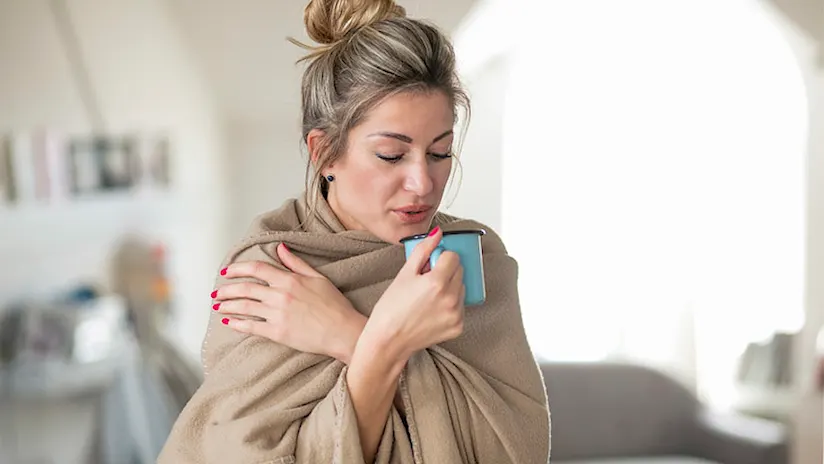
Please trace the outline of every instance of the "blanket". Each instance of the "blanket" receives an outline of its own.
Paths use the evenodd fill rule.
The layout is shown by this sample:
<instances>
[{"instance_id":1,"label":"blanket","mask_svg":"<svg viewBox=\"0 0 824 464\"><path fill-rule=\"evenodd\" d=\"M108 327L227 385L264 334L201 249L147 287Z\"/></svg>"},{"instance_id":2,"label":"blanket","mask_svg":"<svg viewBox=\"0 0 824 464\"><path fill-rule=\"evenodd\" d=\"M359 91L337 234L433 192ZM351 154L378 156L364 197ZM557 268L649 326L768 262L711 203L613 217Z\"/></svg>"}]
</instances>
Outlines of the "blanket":
<instances>
[{"instance_id":1,"label":"blanket","mask_svg":"<svg viewBox=\"0 0 824 464\"><path fill-rule=\"evenodd\" d=\"M399 382L405 417L393 406L384 428L375 463L382 464L514 463L521 464L547 464L550 444L550 420L544 382L525 335L517 291L517 265L495 232L481 223L438 213L433 224L448 230L483 228L488 232L482 239L487 297L485 304L466 308L463 335L414 354L405 367ZM204 381L177 419L157 461L161 464L246 464L363 463L357 423L346 382L346 365L327 356L303 353L260 337L238 333L220 323L222 315L213 313L202 346ZM233 262L264 260L283 270L275 249L281 242L334 283L361 313L367 316L406 261L401 244L388 243L365 231L346 230L322 198L315 214L309 217L306 194L256 218L246 237L231 250L221 268ZM218 274L216 285L228 283Z\"/></svg>"}]
</instances>

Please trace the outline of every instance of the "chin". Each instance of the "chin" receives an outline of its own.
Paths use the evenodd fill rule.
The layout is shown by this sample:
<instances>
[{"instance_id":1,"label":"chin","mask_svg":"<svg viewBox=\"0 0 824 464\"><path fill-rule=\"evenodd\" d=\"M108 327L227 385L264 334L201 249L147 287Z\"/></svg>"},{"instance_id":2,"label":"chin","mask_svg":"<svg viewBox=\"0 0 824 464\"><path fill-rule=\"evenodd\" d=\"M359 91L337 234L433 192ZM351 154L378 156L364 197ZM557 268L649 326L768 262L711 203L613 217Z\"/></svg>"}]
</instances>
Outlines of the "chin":
<instances>
[{"instance_id":1,"label":"chin","mask_svg":"<svg viewBox=\"0 0 824 464\"><path fill-rule=\"evenodd\" d=\"M415 235L426 234L431 230L431 220L425 222L416 224L405 224L395 227L392 232L394 242L397 243L403 238Z\"/></svg>"},{"instance_id":2,"label":"chin","mask_svg":"<svg viewBox=\"0 0 824 464\"><path fill-rule=\"evenodd\" d=\"M379 238L389 243L399 244L402 238L408 237L414 235L429 233L429 223L421 224L399 224L390 222L384 224L378 229L372 229L372 233Z\"/></svg>"},{"instance_id":3,"label":"chin","mask_svg":"<svg viewBox=\"0 0 824 464\"><path fill-rule=\"evenodd\" d=\"M390 243L399 243L402 238L427 233L431 230L431 226L435 211L425 216L411 220L399 216L393 212L388 215L383 217L379 223L375 222L376 227L370 229L374 235L381 239Z\"/></svg>"}]
</instances>

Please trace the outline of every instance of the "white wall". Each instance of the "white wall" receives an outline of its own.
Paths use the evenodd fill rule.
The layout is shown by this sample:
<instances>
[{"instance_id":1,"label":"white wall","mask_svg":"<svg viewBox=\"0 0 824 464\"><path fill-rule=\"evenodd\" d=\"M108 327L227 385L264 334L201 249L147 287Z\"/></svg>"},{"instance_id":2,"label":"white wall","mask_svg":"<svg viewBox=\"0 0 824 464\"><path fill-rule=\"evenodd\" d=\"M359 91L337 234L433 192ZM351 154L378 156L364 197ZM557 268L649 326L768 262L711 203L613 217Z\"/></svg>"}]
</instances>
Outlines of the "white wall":
<instances>
[{"instance_id":1,"label":"white wall","mask_svg":"<svg viewBox=\"0 0 824 464\"><path fill-rule=\"evenodd\" d=\"M502 233L502 180L501 175L503 167L502 157L502 130L503 126L505 90L508 70L504 57L489 61L466 78L465 85L471 99L472 115L460 157L460 163L452 184L445 197L442 209L451 214L480 221L499 233Z\"/></svg>"},{"instance_id":2,"label":"white wall","mask_svg":"<svg viewBox=\"0 0 824 464\"><path fill-rule=\"evenodd\" d=\"M229 233L232 240L239 240L247 230L251 220L259 214L279 207L287 198L296 197L304 190L304 175L307 159L300 149L300 131L295 127L283 124L272 123L266 124L246 122L229 122L227 126L226 139L232 142L229 166L227 168L230 189Z\"/></svg>"},{"instance_id":3,"label":"white wall","mask_svg":"<svg viewBox=\"0 0 824 464\"><path fill-rule=\"evenodd\" d=\"M816 464L824 461L824 403L821 392L815 391L816 339L819 330L824 328L824 228L824 59L824 5L814 2L790 2L778 1L787 11L783 12L774 6L770 8L777 24L788 41L796 55L799 68L804 77L809 107L809 133L806 181L807 240L806 285L806 319L801 339L797 345L797 356L794 368L800 385L802 397L797 405L793 423L795 435L793 462L797 464ZM785 13L803 22L806 28L801 28L787 17ZM805 30L819 31L818 37L810 36Z\"/></svg>"},{"instance_id":4,"label":"white wall","mask_svg":"<svg viewBox=\"0 0 824 464\"><path fill-rule=\"evenodd\" d=\"M796 445L794 462L798 464L811 464L824 462L824 404L821 392L814 391L815 355L815 341L818 331L824 328L824 243L824 64L820 59L823 42L816 43L814 39L804 34L776 12L778 22L796 54L806 84L809 104L810 124L807 173L807 252L806 275L806 322L798 348L795 368L801 385L803 397L797 406L795 418ZM813 17L819 13L811 2L807 5L809 17ZM822 32L820 40L824 40L824 24L820 24Z\"/></svg>"},{"instance_id":5,"label":"white wall","mask_svg":"<svg viewBox=\"0 0 824 464\"><path fill-rule=\"evenodd\" d=\"M224 211L227 200L222 166L220 128L208 89L161 1L115 2L103 0L73 0L66 2L107 127L111 132L167 130L172 135L174 192L172 202L139 201L123 196L51 207L32 205L0 210L2 233L0 294L3 300L33 295L44 296L85 279L105 279L109 246L125 231L165 237L169 241L179 340L190 356L197 357L209 311L209 299L213 278L226 247ZM84 133L93 129L78 93L64 46L46 0L12 0L0 2L0 130L26 131L42 126L59 132Z\"/></svg>"}]
</instances>

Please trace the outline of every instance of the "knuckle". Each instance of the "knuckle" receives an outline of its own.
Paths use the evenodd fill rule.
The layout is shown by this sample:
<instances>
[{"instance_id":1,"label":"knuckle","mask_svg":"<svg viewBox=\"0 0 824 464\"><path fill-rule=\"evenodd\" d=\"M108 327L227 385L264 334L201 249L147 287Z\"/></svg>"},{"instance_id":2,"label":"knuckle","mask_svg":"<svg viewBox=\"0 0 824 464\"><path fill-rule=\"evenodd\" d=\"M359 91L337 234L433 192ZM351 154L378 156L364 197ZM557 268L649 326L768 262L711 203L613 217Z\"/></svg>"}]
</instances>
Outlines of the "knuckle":
<instances>
[{"instance_id":1,"label":"knuckle","mask_svg":"<svg viewBox=\"0 0 824 464\"><path fill-rule=\"evenodd\" d=\"M255 304L253 301L244 299L239 301L239 312L246 315L253 315L253 313L258 313L255 310Z\"/></svg>"},{"instance_id":2,"label":"knuckle","mask_svg":"<svg viewBox=\"0 0 824 464\"><path fill-rule=\"evenodd\" d=\"M450 329L449 334L452 338L455 338L459 336L463 333L464 325L462 317L461 319L452 325Z\"/></svg>"},{"instance_id":3,"label":"knuckle","mask_svg":"<svg viewBox=\"0 0 824 464\"><path fill-rule=\"evenodd\" d=\"M288 306L293 302L294 298L292 294L288 291L284 292L277 292L277 304L282 307Z\"/></svg>"},{"instance_id":4,"label":"knuckle","mask_svg":"<svg viewBox=\"0 0 824 464\"><path fill-rule=\"evenodd\" d=\"M249 308L249 304L248 300L243 299L239 299L232 302L228 309L233 312L238 313L244 313L248 312Z\"/></svg>"},{"instance_id":5,"label":"knuckle","mask_svg":"<svg viewBox=\"0 0 824 464\"><path fill-rule=\"evenodd\" d=\"M437 278L431 278L429 282L429 290L436 294L440 294L445 290L446 285L443 279Z\"/></svg>"},{"instance_id":6,"label":"knuckle","mask_svg":"<svg viewBox=\"0 0 824 464\"><path fill-rule=\"evenodd\" d=\"M292 292L297 289L300 284L298 278L294 275L290 275L286 277L285 276L284 287L288 292Z\"/></svg>"},{"instance_id":7,"label":"knuckle","mask_svg":"<svg viewBox=\"0 0 824 464\"><path fill-rule=\"evenodd\" d=\"M284 314L280 311L276 311L271 314L267 316L267 320L269 329L272 335L276 338L280 340L285 336L287 329L286 318Z\"/></svg>"},{"instance_id":8,"label":"knuckle","mask_svg":"<svg viewBox=\"0 0 824 464\"><path fill-rule=\"evenodd\" d=\"M250 282L247 282L240 284L236 287L238 292L238 296L248 296L252 294L253 292L253 286Z\"/></svg>"},{"instance_id":9,"label":"knuckle","mask_svg":"<svg viewBox=\"0 0 824 464\"><path fill-rule=\"evenodd\" d=\"M286 332L285 328L279 324L269 325L269 331L272 338L276 340L283 340L285 336Z\"/></svg>"},{"instance_id":10,"label":"knuckle","mask_svg":"<svg viewBox=\"0 0 824 464\"><path fill-rule=\"evenodd\" d=\"M250 270L252 274L257 275L258 275L265 270L265 265L263 262L259 261L254 261L250 266Z\"/></svg>"}]
</instances>

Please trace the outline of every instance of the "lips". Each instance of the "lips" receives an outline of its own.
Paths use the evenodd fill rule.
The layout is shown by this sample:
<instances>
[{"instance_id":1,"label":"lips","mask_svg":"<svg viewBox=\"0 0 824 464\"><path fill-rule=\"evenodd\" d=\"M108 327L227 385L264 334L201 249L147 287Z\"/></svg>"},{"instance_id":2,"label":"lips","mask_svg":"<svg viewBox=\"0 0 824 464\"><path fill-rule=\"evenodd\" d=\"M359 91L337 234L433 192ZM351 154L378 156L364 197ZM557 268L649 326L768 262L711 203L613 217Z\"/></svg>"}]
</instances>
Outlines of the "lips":
<instances>
[{"instance_id":1,"label":"lips","mask_svg":"<svg viewBox=\"0 0 824 464\"><path fill-rule=\"evenodd\" d=\"M410 205L395 209L394 211L402 213L412 214L413 213L421 213L429 211L432 207L428 205Z\"/></svg>"},{"instance_id":2,"label":"lips","mask_svg":"<svg viewBox=\"0 0 824 464\"><path fill-rule=\"evenodd\" d=\"M410 205L395 209L393 211L403 223L410 224L416 224L426 220L432 207L428 205Z\"/></svg>"}]
</instances>

